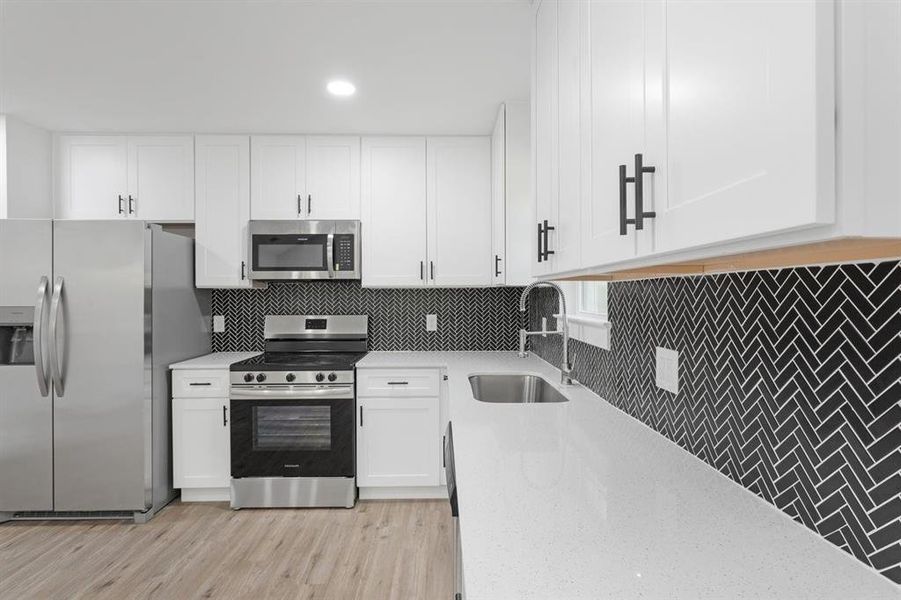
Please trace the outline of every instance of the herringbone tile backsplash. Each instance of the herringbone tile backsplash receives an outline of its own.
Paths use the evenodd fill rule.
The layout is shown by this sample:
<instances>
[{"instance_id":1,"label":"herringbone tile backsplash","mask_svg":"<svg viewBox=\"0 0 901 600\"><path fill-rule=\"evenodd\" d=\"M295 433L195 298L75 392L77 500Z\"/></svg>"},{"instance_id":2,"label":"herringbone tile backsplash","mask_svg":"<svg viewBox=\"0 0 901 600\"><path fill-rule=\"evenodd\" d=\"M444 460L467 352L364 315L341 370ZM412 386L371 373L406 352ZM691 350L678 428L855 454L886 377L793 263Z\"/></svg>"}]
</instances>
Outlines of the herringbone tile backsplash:
<instances>
[{"instance_id":1,"label":"herringbone tile backsplash","mask_svg":"<svg viewBox=\"0 0 901 600\"><path fill-rule=\"evenodd\" d=\"M615 406L638 419L895 582L901 583L901 263L887 262L612 283L609 287L609 318L612 324L610 351L572 341L575 377ZM680 351L678 395L655 387L655 347L659 345ZM560 341L555 337L532 339L535 352L556 366L560 362ZM556 311L556 298L544 289L529 314L534 328L542 316Z\"/></svg>"},{"instance_id":2,"label":"herringbone tile backsplash","mask_svg":"<svg viewBox=\"0 0 901 600\"><path fill-rule=\"evenodd\" d=\"M272 283L267 289L233 290L213 290L212 297L213 314L226 316L226 333L213 333L212 341L213 351L262 351L264 315L317 314L332 315L362 314L369 316L370 349L395 351L404 350L512 350L518 347L517 332L524 319L517 310L521 288L403 289L365 289L357 282L310 281L301 283ZM425 314L437 314L438 332L427 332L425 328Z\"/></svg>"}]
</instances>

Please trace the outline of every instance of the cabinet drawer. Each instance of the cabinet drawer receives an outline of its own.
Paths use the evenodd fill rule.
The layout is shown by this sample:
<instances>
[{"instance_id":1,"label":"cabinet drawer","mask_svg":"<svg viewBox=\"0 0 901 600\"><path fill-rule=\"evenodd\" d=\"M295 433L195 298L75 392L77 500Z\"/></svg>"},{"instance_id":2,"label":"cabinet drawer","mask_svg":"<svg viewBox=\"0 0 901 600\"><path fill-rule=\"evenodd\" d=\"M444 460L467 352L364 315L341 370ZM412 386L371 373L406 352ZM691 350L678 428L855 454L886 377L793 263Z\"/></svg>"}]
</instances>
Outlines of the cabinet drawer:
<instances>
[{"instance_id":1,"label":"cabinet drawer","mask_svg":"<svg viewBox=\"0 0 901 600\"><path fill-rule=\"evenodd\" d=\"M174 370L172 377L172 393L174 398L196 398L229 397L229 371L221 369L213 370Z\"/></svg>"},{"instance_id":2,"label":"cabinet drawer","mask_svg":"<svg viewBox=\"0 0 901 600\"><path fill-rule=\"evenodd\" d=\"M392 397L421 396L435 397L439 396L439 370L429 369L385 370L381 369L375 370L358 370L358 395L362 397Z\"/></svg>"}]
</instances>

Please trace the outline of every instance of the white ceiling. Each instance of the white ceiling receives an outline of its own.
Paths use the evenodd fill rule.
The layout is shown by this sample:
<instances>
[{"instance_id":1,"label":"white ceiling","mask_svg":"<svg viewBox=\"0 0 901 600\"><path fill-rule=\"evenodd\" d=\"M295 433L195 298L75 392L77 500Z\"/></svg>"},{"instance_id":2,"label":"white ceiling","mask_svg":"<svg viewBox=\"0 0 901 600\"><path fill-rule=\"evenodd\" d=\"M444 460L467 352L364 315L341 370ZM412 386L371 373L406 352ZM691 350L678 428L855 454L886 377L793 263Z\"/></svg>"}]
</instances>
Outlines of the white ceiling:
<instances>
[{"instance_id":1,"label":"white ceiling","mask_svg":"<svg viewBox=\"0 0 901 600\"><path fill-rule=\"evenodd\" d=\"M0 111L51 129L77 131L388 133L489 133L500 101L529 97L529 3L525 0L314 1L218 0L61 0L0 0ZM324 90L327 80L340 76L355 82L358 94L349 99L334 99Z\"/></svg>"}]
</instances>

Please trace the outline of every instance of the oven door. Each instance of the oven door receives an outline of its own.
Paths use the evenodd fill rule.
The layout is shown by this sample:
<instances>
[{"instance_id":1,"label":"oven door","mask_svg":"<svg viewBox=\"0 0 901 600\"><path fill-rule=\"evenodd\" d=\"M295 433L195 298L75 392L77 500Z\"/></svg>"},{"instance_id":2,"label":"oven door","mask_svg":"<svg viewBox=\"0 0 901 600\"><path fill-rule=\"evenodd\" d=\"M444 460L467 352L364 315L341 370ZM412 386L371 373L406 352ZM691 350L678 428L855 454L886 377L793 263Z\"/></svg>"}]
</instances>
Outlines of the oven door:
<instances>
[{"instance_id":1,"label":"oven door","mask_svg":"<svg viewBox=\"0 0 901 600\"><path fill-rule=\"evenodd\" d=\"M355 403L352 385L318 386L287 386L231 388L231 473L233 478L258 477L354 477L354 459Z\"/></svg>"}]
</instances>

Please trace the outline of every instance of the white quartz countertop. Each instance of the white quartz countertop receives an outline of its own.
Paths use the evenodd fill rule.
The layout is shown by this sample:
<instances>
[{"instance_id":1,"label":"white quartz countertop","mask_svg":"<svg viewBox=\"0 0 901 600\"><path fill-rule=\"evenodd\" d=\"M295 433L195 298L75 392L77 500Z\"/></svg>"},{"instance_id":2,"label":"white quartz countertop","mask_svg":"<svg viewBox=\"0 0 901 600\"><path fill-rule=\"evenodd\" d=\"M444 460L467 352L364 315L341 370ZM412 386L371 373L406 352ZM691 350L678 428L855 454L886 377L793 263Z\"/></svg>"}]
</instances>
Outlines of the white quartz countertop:
<instances>
[{"instance_id":1,"label":"white quartz countertop","mask_svg":"<svg viewBox=\"0 0 901 600\"><path fill-rule=\"evenodd\" d=\"M605 402L585 387L559 387L559 371L534 356L522 359L512 352L371 352L357 364L358 368L446 367L450 416L453 426L466 600L541 599L739 599L900 599L900 588L651 429ZM570 399L567 403L519 405L476 402L467 379L470 374L499 372L533 373L543 376Z\"/></svg>"},{"instance_id":2,"label":"white quartz countertop","mask_svg":"<svg viewBox=\"0 0 901 600\"><path fill-rule=\"evenodd\" d=\"M258 355L262 352L216 352L179 362L170 365L170 369L226 369L232 364Z\"/></svg>"}]
</instances>

